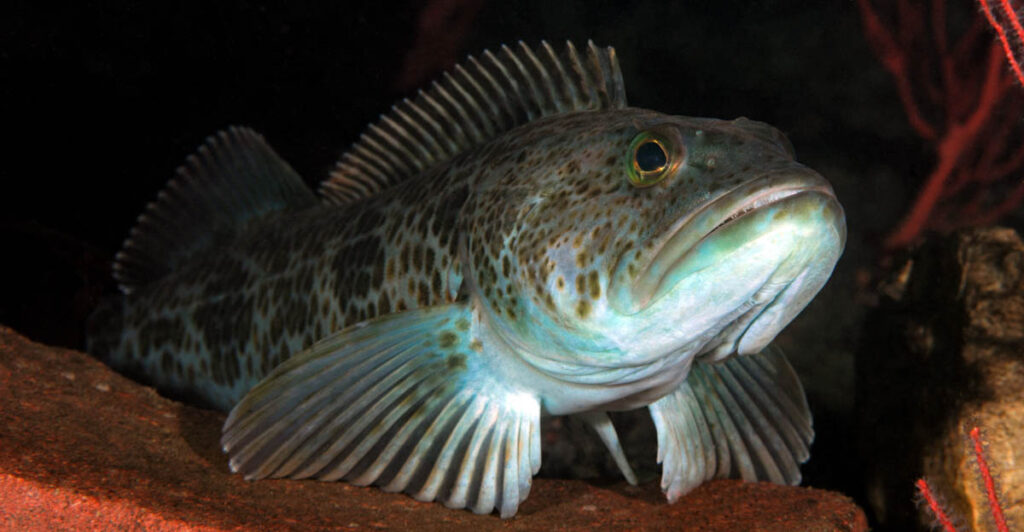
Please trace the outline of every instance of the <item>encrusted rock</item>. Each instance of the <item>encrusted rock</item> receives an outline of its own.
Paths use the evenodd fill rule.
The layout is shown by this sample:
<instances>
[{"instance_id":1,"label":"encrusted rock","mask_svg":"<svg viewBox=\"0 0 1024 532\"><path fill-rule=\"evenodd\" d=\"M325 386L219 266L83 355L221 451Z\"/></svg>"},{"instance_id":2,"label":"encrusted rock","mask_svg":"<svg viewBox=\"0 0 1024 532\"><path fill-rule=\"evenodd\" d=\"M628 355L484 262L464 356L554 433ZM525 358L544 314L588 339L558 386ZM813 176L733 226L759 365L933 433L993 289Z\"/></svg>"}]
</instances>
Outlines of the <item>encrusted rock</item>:
<instances>
[{"instance_id":1,"label":"encrusted rock","mask_svg":"<svg viewBox=\"0 0 1024 532\"><path fill-rule=\"evenodd\" d=\"M968 432L979 426L985 446L985 456L995 476L997 491L1008 521L1024 527L1024 435L1024 244L1014 230L993 228L965 231L926 243L895 269L894 277L881 288L882 303L868 320L857 369L857 388L867 492L876 519L887 528L906 529L914 524L928 528L935 520L921 505L914 506L914 480L924 477L954 520L971 530L995 530L990 508Z\"/></svg>"}]
</instances>

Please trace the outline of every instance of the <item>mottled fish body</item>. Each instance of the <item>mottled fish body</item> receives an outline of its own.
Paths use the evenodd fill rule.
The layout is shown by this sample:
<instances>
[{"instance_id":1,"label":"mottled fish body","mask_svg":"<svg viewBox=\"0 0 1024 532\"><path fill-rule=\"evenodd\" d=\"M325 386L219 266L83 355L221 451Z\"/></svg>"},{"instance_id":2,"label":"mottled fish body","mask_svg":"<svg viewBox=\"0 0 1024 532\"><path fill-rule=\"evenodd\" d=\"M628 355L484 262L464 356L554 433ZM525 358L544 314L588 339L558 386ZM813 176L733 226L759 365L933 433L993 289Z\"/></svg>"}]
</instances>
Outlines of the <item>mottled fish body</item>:
<instances>
[{"instance_id":1,"label":"mottled fish body","mask_svg":"<svg viewBox=\"0 0 1024 532\"><path fill-rule=\"evenodd\" d=\"M453 507L512 516L540 466L540 415L580 415L596 429L628 480L636 481L606 412L648 406L657 428L663 488L671 502L709 478L729 476L796 484L814 432L801 386L782 354L767 345L825 284L845 244L845 220L828 182L796 161L784 135L760 122L678 117L627 107L614 51L590 45L581 54L570 44L559 52L545 44L472 58L412 100L398 103L344 155L317 199L257 134L236 127L211 138L145 212L119 256L115 273L126 295L101 308L92 319L89 349L116 367L142 376L161 388L230 411L221 440L233 469L249 478L292 477L374 484Z\"/></svg>"}]
</instances>

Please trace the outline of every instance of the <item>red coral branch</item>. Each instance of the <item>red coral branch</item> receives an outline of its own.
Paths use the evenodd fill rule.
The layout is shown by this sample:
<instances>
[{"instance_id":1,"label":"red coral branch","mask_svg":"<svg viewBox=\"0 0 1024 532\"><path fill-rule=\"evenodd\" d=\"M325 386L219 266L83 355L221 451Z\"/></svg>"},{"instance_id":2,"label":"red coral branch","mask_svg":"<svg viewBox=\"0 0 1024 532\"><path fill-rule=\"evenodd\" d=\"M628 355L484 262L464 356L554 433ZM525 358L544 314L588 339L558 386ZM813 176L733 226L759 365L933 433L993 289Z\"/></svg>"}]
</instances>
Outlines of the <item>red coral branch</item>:
<instances>
[{"instance_id":1,"label":"red coral branch","mask_svg":"<svg viewBox=\"0 0 1024 532\"><path fill-rule=\"evenodd\" d=\"M911 126L923 138L930 140L937 138L937 134L933 125L924 117L915 99L910 76L907 67L908 60L904 48L898 45L889 29L885 27L878 15L873 9L868 0L859 0L865 33L868 41L874 48L876 54L884 67L894 78L899 96Z\"/></svg>"},{"instance_id":2,"label":"red coral branch","mask_svg":"<svg viewBox=\"0 0 1024 532\"><path fill-rule=\"evenodd\" d=\"M1024 43L1024 28L1020 20L1021 16L1013 10L1009 0L1000 0L1003 16L1008 20L1016 39L1018 51L1015 51L1002 22L996 16L989 7L988 0L979 0L986 18L997 34L1006 57L1019 82L1024 86L1024 71L1021 64L1022 60L1018 56L1024 55L1024 51L1020 51Z\"/></svg>"},{"instance_id":3,"label":"red coral branch","mask_svg":"<svg viewBox=\"0 0 1024 532\"><path fill-rule=\"evenodd\" d=\"M886 246L890 248L901 247L913 241L927 225L934 209L946 189L949 177L957 167L964 155L978 139L979 131L991 117L996 104L1002 99L1002 94L1007 87L1006 78L1002 76L1002 66L998 51L993 48L987 62L986 74L977 105L967 117L948 125L942 137L937 143L938 162L926 180L924 186L910 212L893 233L887 238Z\"/></svg>"},{"instance_id":4,"label":"red coral branch","mask_svg":"<svg viewBox=\"0 0 1024 532\"><path fill-rule=\"evenodd\" d=\"M997 497L993 478L987 462L984 457L983 448L980 436L980 430L977 426L970 430L970 437L973 443L975 455L984 484L992 515L999 532L1010 532L1004 517L1002 509Z\"/></svg>"},{"instance_id":5,"label":"red coral branch","mask_svg":"<svg viewBox=\"0 0 1024 532\"><path fill-rule=\"evenodd\" d=\"M956 532L956 529L933 493L928 483L922 478L916 482L917 489L926 502L939 523L946 532Z\"/></svg>"}]
</instances>

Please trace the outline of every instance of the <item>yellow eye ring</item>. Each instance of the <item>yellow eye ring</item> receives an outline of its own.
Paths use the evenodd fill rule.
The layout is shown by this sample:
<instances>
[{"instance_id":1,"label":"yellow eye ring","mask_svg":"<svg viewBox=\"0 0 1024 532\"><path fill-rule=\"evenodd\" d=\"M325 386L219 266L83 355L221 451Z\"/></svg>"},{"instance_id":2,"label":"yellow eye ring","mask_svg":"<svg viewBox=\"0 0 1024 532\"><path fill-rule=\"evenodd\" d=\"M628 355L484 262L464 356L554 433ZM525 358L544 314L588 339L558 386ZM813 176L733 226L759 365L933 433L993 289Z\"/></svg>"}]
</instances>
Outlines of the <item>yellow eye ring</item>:
<instances>
[{"instance_id":1,"label":"yellow eye ring","mask_svg":"<svg viewBox=\"0 0 1024 532\"><path fill-rule=\"evenodd\" d=\"M635 137L631 143L629 153L628 177L631 184L639 188L648 187L656 184L675 171L681 158L678 153L678 149L673 149L672 143L668 142L665 137L649 132L642 132Z\"/></svg>"}]
</instances>

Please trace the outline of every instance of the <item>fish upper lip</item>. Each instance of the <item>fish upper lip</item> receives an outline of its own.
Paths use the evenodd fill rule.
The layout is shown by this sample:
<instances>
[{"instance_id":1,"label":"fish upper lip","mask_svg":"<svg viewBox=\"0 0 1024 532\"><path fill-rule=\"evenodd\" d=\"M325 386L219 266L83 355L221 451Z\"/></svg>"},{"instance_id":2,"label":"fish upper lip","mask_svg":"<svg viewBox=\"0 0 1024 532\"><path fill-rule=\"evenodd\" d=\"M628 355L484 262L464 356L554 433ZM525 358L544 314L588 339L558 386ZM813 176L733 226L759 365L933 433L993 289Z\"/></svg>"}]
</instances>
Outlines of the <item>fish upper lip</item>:
<instances>
[{"instance_id":1,"label":"fish upper lip","mask_svg":"<svg viewBox=\"0 0 1024 532\"><path fill-rule=\"evenodd\" d=\"M674 265L684 258L691 249L726 225L762 208L799 194L814 192L834 197L834 192L830 184L818 173L804 167L770 172L727 191L676 222L654 251L652 259L644 266L632 287L636 309L641 309L650 304L664 280L673 270ZM770 181L779 181L775 185Z\"/></svg>"}]
</instances>

